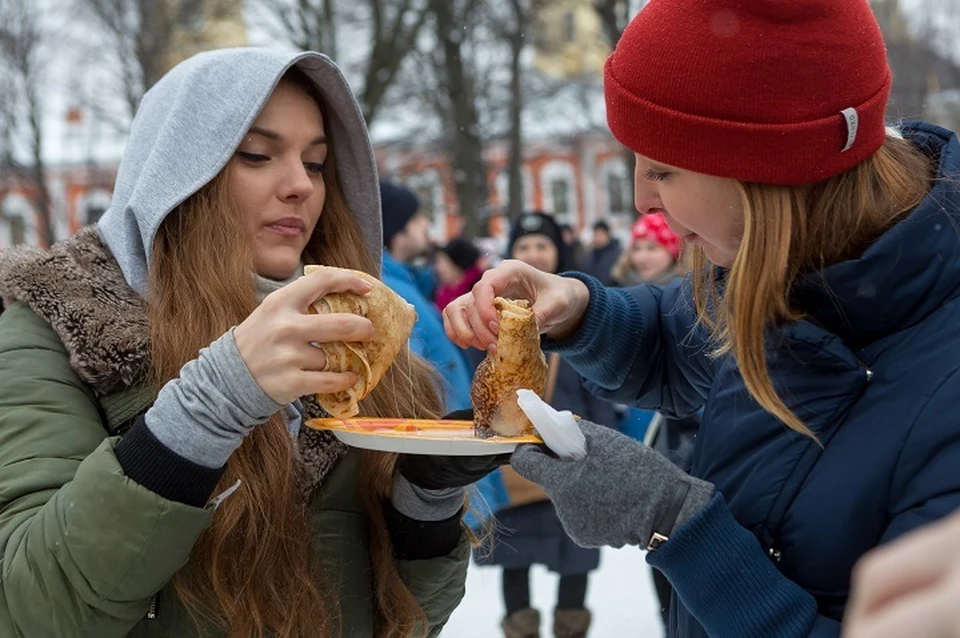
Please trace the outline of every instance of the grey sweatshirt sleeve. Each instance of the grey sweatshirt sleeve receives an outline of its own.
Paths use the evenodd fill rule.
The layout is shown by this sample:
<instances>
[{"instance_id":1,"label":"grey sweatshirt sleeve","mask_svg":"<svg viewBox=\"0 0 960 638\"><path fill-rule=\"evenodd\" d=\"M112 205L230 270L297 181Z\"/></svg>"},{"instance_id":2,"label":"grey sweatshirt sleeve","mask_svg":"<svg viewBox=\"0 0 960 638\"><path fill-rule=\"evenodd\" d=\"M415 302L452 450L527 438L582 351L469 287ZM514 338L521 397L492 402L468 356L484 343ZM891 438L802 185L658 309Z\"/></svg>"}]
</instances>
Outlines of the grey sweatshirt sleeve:
<instances>
[{"instance_id":1,"label":"grey sweatshirt sleeve","mask_svg":"<svg viewBox=\"0 0 960 638\"><path fill-rule=\"evenodd\" d=\"M145 424L155 438L171 451L198 465L209 468L221 468L253 428L284 408L264 393L252 376L237 349L231 330L200 351L198 358L188 363L181 369L179 378L170 381L161 390L154 404L145 415Z\"/></svg>"},{"instance_id":2,"label":"grey sweatshirt sleeve","mask_svg":"<svg viewBox=\"0 0 960 638\"><path fill-rule=\"evenodd\" d=\"M439 521L447 519L459 513L463 506L466 492L465 488L457 487L435 490L425 489L411 483L396 471L393 477L393 489L390 501L391 505L399 512L415 520L424 521Z\"/></svg>"}]
</instances>

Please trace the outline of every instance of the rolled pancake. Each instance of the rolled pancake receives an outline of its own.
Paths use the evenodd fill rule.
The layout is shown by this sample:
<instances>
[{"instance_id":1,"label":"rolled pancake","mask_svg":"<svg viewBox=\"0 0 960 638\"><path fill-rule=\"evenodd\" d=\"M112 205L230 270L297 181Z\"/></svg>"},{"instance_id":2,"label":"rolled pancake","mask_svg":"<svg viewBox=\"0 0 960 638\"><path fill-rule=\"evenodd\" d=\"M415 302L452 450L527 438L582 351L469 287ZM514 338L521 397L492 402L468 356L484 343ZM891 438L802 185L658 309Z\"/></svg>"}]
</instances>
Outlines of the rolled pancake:
<instances>
[{"instance_id":1,"label":"rolled pancake","mask_svg":"<svg viewBox=\"0 0 960 638\"><path fill-rule=\"evenodd\" d=\"M417 317L415 308L378 279L364 272L346 269L336 269L345 270L369 282L374 288L364 296L351 293L330 293L314 302L308 310L317 314L344 313L359 315L370 319L375 331L375 339L368 342L334 342L317 344L326 357L325 371L342 372L354 372L358 378L358 382L344 391L333 393L317 393L316 400L332 417L349 418L359 414L359 402L373 390L383 377L401 350L406 346ZM321 269L335 269L331 267L310 265L304 268L305 274Z\"/></svg>"},{"instance_id":2,"label":"rolled pancake","mask_svg":"<svg viewBox=\"0 0 960 638\"><path fill-rule=\"evenodd\" d=\"M529 389L542 398L546 387L548 367L540 345L539 331L531 304L528 300L515 300L498 297L493 301L499 320L497 354L488 353L477 369L471 387L471 397L474 410L475 428L478 437L485 438L496 435L507 436L521 436L535 433L535 428L518 405L516 390Z\"/></svg>"}]
</instances>

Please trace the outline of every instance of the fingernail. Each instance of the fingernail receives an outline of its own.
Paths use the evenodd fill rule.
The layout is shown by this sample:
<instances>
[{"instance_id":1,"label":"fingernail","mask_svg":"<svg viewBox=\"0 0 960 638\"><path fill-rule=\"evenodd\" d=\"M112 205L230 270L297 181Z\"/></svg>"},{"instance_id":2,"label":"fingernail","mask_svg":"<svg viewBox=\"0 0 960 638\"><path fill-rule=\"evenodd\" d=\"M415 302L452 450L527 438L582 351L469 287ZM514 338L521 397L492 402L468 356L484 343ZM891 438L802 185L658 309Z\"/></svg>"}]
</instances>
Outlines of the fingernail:
<instances>
[{"instance_id":1,"label":"fingernail","mask_svg":"<svg viewBox=\"0 0 960 638\"><path fill-rule=\"evenodd\" d=\"M495 355L497 352L497 344L495 343L491 343L488 347L487 349L490 353Z\"/></svg>"},{"instance_id":2,"label":"fingernail","mask_svg":"<svg viewBox=\"0 0 960 638\"><path fill-rule=\"evenodd\" d=\"M488 326L492 332L497 333L498 333L498 324L495 320L491 320L488 325Z\"/></svg>"}]
</instances>

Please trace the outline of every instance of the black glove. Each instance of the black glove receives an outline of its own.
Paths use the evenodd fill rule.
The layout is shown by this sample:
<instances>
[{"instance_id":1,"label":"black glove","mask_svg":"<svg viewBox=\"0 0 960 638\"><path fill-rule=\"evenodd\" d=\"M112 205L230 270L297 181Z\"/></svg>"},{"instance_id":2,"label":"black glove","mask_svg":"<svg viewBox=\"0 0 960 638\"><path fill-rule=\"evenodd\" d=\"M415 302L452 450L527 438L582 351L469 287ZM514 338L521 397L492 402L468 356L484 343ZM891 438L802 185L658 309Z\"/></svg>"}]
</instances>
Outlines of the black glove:
<instances>
[{"instance_id":1,"label":"black glove","mask_svg":"<svg viewBox=\"0 0 960 638\"><path fill-rule=\"evenodd\" d=\"M511 454L475 456L438 456L403 453L399 455L396 466L401 476L414 485L423 489L434 490L464 487L476 482L501 466L510 462ZM444 420L473 420L473 409L455 411L443 417Z\"/></svg>"}]
</instances>

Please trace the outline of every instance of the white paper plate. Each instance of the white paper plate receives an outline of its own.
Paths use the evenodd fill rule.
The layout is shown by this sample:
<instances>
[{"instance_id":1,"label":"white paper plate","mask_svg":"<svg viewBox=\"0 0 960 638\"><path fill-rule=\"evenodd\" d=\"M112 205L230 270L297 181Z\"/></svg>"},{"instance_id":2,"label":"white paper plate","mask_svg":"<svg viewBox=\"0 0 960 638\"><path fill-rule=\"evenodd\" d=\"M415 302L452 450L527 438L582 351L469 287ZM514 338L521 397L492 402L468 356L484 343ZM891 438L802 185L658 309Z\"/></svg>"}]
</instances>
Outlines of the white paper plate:
<instances>
[{"instance_id":1,"label":"white paper plate","mask_svg":"<svg viewBox=\"0 0 960 638\"><path fill-rule=\"evenodd\" d=\"M411 419L327 419L307 420L308 426L318 429L331 431L338 439L353 447L389 452L431 455L472 456L493 455L512 452L520 443L542 443L541 438L533 436L477 438L474 434L472 421L421 420Z\"/></svg>"}]
</instances>

